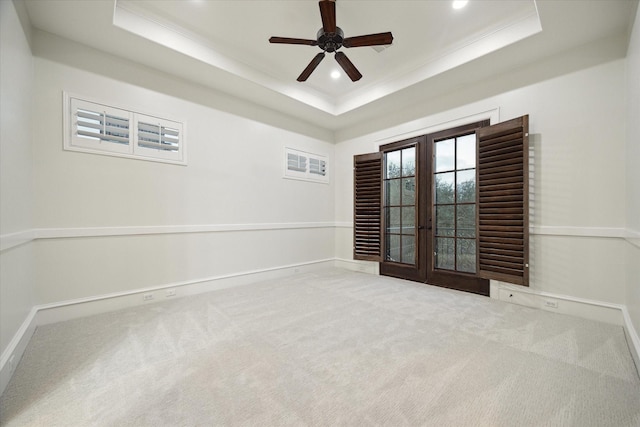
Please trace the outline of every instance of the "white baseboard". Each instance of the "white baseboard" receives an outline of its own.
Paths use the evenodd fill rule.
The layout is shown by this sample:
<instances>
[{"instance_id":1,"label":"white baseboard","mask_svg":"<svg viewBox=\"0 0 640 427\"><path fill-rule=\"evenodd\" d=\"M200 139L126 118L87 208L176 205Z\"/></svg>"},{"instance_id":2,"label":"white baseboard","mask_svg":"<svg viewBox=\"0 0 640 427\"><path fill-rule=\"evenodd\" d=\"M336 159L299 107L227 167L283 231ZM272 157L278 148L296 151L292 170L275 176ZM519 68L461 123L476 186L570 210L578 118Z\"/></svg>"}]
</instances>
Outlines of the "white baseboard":
<instances>
[{"instance_id":1,"label":"white baseboard","mask_svg":"<svg viewBox=\"0 0 640 427\"><path fill-rule=\"evenodd\" d=\"M531 289L491 280L490 297L508 302L557 313L571 315L584 318L621 326L624 326L623 311L624 305L616 304L545 292L532 290Z\"/></svg>"},{"instance_id":2,"label":"white baseboard","mask_svg":"<svg viewBox=\"0 0 640 427\"><path fill-rule=\"evenodd\" d=\"M309 272L335 266L335 259L325 259L258 270L250 271L183 282L166 284L155 287L134 290L126 292L109 294L54 303L34 306L0 358L0 395L4 392L37 326L64 321L151 303L233 287L246 285L259 281L289 276L295 274ZM153 299L145 301L143 296L149 294L153 295ZM176 291L170 297L166 291Z\"/></svg>"},{"instance_id":3,"label":"white baseboard","mask_svg":"<svg viewBox=\"0 0 640 427\"><path fill-rule=\"evenodd\" d=\"M72 300L37 306L37 325L44 325L135 306L153 303L179 297L194 295L232 287L247 285L259 281L273 279L334 266L334 259L327 259L309 262L294 264L193 280L166 284L158 286L124 292ZM153 298L147 301L142 298L147 294Z\"/></svg>"},{"instance_id":4,"label":"white baseboard","mask_svg":"<svg viewBox=\"0 0 640 427\"><path fill-rule=\"evenodd\" d=\"M547 311L566 314L607 323L622 326L625 333L627 344L640 378L640 338L632 322L627 309L626 305L615 304L560 295L544 292L539 292L500 282L491 281L490 297L508 302L540 309Z\"/></svg>"},{"instance_id":5,"label":"white baseboard","mask_svg":"<svg viewBox=\"0 0 640 427\"><path fill-rule=\"evenodd\" d=\"M12 376L36 328L35 318L36 318L37 309L33 307L5 350L0 358L0 395L2 394L9 383Z\"/></svg>"},{"instance_id":6,"label":"white baseboard","mask_svg":"<svg viewBox=\"0 0 640 427\"><path fill-rule=\"evenodd\" d=\"M640 338L632 322L626 307L623 307L622 311L623 313L624 324L624 328L626 335L627 339L627 343L634 361L639 377L640 375Z\"/></svg>"},{"instance_id":7,"label":"white baseboard","mask_svg":"<svg viewBox=\"0 0 640 427\"><path fill-rule=\"evenodd\" d=\"M379 263L375 262L365 261L351 260L353 259L334 258L334 264L336 268L341 268L353 271L355 271L378 275L379 273Z\"/></svg>"}]
</instances>

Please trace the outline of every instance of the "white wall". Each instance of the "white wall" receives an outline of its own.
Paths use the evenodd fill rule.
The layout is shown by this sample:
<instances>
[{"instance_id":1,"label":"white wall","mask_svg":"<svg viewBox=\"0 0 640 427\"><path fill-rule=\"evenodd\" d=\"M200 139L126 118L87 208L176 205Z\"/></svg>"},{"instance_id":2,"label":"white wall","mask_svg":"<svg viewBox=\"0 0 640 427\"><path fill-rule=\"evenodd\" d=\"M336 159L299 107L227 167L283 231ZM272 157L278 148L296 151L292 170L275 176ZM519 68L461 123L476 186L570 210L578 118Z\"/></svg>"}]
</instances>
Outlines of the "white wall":
<instances>
[{"instance_id":1,"label":"white wall","mask_svg":"<svg viewBox=\"0 0 640 427\"><path fill-rule=\"evenodd\" d=\"M5 360L5 350L27 317L34 303L32 288L33 284L33 246L29 243L13 245L29 236L32 225L32 171L30 122L33 66L30 48L12 1L0 1L0 189L0 234L2 242L2 249L0 253L0 352Z\"/></svg>"},{"instance_id":2,"label":"white wall","mask_svg":"<svg viewBox=\"0 0 640 427\"><path fill-rule=\"evenodd\" d=\"M69 49L58 39L57 51L35 59L35 92L34 113L43 119L34 126L35 227L50 238L37 239L35 249L38 265L36 280L36 304L45 304L236 274L333 258L333 211L334 179L328 184L283 179L285 146L328 156L331 169L333 158L333 144L320 139L289 131L218 110L197 102L203 94L216 97L217 93L201 88L188 87L184 97L173 96L162 89L171 84L172 79L148 69L138 68L135 78L146 82L143 87L110 77L118 74L122 61L93 51L90 55L99 56L102 67L99 74L67 64ZM62 91L67 91L138 111L186 122L188 166L184 166L64 151L62 137ZM45 43L46 33L35 36L37 53L39 43ZM152 225L158 233L137 236ZM201 92L192 98L188 93Z\"/></svg>"},{"instance_id":3,"label":"white wall","mask_svg":"<svg viewBox=\"0 0 640 427\"><path fill-rule=\"evenodd\" d=\"M626 163L627 223L626 223L628 238L626 263L627 269L626 302L628 311L635 327L636 331L640 332L640 166L640 51L640 8L638 8L627 57L626 79L627 85L627 110Z\"/></svg>"},{"instance_id":4,"label":"white wall","mask_svg":"<svg viewBox=\"0 0 640 427\"><path fill-rule=\"evenodd\" d=\"M379 144L399 140L453 126L456 122L473 121L471 116L490 116L498 111L500 122L526 114L530 115L530 141L534 149L533 218L531 273L531 290L619 304L625 303L625 241L621 238L625 225L625 155L624 60L615 60L604 64L550 79L375 133L341 142L336 147L339 185L336 189L336 221L347 224L351 222L352 208L352 155L376 151ZM349 226L337 230L336 249L338 257L351 258L352 230Z\"/></svg>"}]
</instances>

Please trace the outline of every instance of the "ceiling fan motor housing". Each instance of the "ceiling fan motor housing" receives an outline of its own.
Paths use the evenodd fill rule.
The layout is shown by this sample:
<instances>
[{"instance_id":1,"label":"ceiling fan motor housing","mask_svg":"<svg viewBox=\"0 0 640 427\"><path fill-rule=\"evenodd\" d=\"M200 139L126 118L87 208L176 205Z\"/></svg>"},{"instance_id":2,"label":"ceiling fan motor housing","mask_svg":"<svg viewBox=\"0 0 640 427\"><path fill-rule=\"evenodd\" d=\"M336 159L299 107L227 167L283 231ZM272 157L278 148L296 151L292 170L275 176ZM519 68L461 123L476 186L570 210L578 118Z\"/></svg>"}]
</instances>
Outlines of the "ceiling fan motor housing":
<instances>
[{"instance_id":1,"label":"ceiling fan motor housing","mask_svg":"<svg viewBox=\"0 0 640 427\"><path fill-rule=\"evenodd\" d=\"M340 27L336 27L336 33L325 32L324 28L320 28L317 33L317 43L320 48L324 51L329 52L333 52L339 49L343 44L344 38L344 34Z\"/></svg>"},{"instance_id":2,"label":"ceiling fan motor housing","mask_svg":"<svg viewBox=\"0 0 640 427\"><path fill-rule=\"evenodd\" d=\"M364 35L354 37L344 38L344 34L341 28L337 27L336 22L335 0L319 0L319 6L322 23L322 28L319 29L316 36L316 40L284 37L270 37L269 43L276 43L298 45L318 46L322 51L316 55L303 71L297 79L300 83L306 81L324 58L326 53L335 53L335 60L342 68L353 82L357 81L362 78L362 75L344 53L338 50L343 47L347 48L369 46L386 45L392 43L393 37L391 32Z\"/></svg>"}]
</instances>

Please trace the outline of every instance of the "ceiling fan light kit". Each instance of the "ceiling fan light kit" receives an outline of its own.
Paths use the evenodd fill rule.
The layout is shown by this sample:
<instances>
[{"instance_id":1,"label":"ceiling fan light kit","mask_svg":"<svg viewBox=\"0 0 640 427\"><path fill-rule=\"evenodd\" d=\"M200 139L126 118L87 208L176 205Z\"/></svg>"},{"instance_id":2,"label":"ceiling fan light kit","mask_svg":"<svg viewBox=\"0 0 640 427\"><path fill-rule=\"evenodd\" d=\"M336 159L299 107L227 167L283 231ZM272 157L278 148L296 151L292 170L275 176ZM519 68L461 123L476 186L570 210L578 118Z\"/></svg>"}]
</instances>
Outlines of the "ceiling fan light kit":
<instances>
[{"instance_id":1,"label":"ceiling fan light kit","mask_svg":"<svg viewBox=\"0 0 640 427\"><path fill-rule=\"evenodd\" d=\"M323 27L317 32L316 40L281 37L270 37L269 43L286 44L296 44L314 46L318 46L323 52L317 54L303 71L297 79L297 81L302 82L306 81L324 58L326 51L330 53L335 52L335 58L338 63L353 82L358 81L363 76L343 52L337 51L342 47L346 48L385 45L389 45L393 42L393 37L391 32L373 34L344 38L344 31L336 25L336 21L335 0L320 0L319 6Z\"/></svg>"}]
</instances>

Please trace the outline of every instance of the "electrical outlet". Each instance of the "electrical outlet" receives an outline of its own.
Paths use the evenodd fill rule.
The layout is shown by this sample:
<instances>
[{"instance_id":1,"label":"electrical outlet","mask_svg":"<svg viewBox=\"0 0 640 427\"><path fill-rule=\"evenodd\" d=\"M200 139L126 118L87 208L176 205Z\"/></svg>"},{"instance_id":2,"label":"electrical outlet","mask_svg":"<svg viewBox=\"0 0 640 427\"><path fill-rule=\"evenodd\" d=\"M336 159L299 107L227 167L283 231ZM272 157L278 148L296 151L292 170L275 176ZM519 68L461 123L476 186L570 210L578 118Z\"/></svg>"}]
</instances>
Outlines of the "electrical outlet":
<instances>
[{"instance_id":1,"label":"electrical outlet","mask_svg":"<svg viewBox=\"0 0 640 427\"><path fill-rule=\"evenodd\" d=\"M544 299L544 306L548 308L552 308L557 309L558 307L558 301L546 299L545 301Z\"/></svg>"},{"instance_id":2,"label":"electrical outlet","mask_svg":"<svg viewBox=\"0 0 640 427\"><path fill-rule=\"evenodd\" d=\"M143 294L143 301L148 301L153 300L154 296L153 297L153 293L147 293Z\"/></svg>"},{"instance_id":3,"label":"electrical outlet","mask_svg":"<svg viewBox=\"0 0 640 427\"><path fill-rule=\"evenodd\" d=\"M165 294L167 298L176 296L176 289L167 289Z\"/></svg>"}]
</instances>

